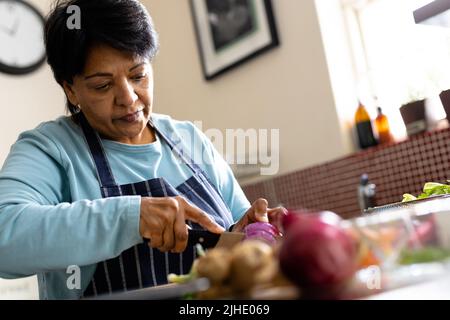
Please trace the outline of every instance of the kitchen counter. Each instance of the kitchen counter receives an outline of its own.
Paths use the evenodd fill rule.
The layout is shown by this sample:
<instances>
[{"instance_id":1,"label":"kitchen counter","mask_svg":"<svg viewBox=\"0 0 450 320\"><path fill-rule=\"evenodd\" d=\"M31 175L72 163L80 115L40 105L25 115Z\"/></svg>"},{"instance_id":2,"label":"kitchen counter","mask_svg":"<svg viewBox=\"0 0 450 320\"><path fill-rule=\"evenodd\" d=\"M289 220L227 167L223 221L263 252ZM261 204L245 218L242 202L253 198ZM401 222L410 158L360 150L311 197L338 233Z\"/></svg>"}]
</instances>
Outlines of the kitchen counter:
<instances>
[{"instance_id":1,"label":"kitchen counter","mask_svg":"<svg viewBox=\"0 0 450 320\"><path fill-rule=\"evenodd\" d=\"M373 295L364 298L364 300L450 300L450 274L425 282L396 289Z\"/></svg>"}]
</instances>

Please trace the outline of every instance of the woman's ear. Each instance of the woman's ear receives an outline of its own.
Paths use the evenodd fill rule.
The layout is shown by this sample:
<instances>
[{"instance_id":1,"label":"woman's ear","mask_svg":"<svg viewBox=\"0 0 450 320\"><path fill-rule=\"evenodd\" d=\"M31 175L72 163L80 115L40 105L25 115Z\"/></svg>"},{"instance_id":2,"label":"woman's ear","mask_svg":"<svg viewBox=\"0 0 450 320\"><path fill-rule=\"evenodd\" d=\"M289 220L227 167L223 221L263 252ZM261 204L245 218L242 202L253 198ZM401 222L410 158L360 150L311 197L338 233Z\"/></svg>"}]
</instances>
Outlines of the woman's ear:
<instances>
[{"instance_id":1,"label":"woman's ear","mask_svg":"<svg viewBox=\"0 0 450 320\"><path fill-rule=\"evenodd\" d=\"M73 84L69 84L67 81L63 81L63 88L66 95L69 101L72 105L76 106L80 103L79 102L75 93L73 89Z\"/></svg>"}]
</instances>

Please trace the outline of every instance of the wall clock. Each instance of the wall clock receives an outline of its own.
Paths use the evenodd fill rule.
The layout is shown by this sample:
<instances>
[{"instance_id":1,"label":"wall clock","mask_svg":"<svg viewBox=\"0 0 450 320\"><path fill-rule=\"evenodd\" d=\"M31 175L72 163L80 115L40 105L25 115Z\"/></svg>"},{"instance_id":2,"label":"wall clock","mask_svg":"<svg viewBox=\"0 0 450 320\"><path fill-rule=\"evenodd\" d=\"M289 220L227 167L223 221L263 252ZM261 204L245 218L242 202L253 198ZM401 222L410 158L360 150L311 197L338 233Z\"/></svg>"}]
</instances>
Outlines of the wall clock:
<instances>
[{"instance_id":1,"label":"wall clock","mask_svg":"<svg viewBox=\"0 0 450 320\"><path fill-rule=\"evenodd\" d=\"M29 73L35 70L41 66L45 60L45 49L43 37L44 31L44 18L40 12L30 4L21 0L0 0L0 72L16 75L21 75Z\"/></svg>"}]
</instances>

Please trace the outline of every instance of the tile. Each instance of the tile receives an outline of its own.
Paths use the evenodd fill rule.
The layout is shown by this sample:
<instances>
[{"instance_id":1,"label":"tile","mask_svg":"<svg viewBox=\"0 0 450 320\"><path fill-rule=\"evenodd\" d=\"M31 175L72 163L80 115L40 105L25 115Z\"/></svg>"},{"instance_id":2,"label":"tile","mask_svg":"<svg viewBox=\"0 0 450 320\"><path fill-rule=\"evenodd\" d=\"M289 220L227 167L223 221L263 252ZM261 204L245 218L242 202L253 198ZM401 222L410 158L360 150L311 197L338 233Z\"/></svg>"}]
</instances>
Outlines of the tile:
<instances>
[{"instance_id":1,"label":"tile","mask_svg":"<svg viewBox=\"0 0 450 320\"><path fill-rule=\"evenodd\" d=\"M408 140L396 144L376 147L318 165L293 172L251 185L243 186L243 190L251 202L260 197L268 199L270 205L282 204L286 207L293 208L305 208L319 210L331 210L346 218L353 217L360 214L357 198L357 188L361 174L367 173L371 182L377 184L377 206L400 201L404 192L416 194L420 192L425 182L432 181L445 183L450 177L450 128L439 131L415 136Z\"/></svg>"}]
</instances>

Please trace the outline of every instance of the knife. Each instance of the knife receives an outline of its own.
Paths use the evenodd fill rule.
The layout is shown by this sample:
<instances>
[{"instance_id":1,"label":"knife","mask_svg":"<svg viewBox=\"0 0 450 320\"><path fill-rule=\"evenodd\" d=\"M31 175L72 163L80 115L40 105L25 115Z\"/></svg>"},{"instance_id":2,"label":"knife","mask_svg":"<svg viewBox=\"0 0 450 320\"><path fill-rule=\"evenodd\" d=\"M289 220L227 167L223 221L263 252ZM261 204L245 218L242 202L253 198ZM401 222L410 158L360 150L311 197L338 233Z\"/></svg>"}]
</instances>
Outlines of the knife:
<instances>
[{"instance_id":1,"label":"knife","mask_svg":"<svg viewBox=\"0 0 450 320\"><path fill-rule=\"evenodd\" d=\"M199 243L203 248L207 249L215 247L231 248L235 245L243 240L245 235L243 232L230 232L226 231L220 234L213 233L206 230L200 229L190 229L188 232L188 241L187 246L194 246Z\"/></svg>"},{"instance_id":2,"label":"knife","mask_svg":"<svg viewBox=\"0 0 450 320\"><path fill-rule=\"evenodd\" d=\"M111 294L103 294L98 296L82 298L85 300L183 300L185 295L205 291L210 287L210 283L208 279L203 277L201 278L194 279L186 283L177 284L173 283L164 285L160 285L141 289L136 289L123 292L114 292Z\"/></svg>"}]
</instances>

